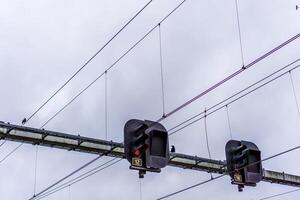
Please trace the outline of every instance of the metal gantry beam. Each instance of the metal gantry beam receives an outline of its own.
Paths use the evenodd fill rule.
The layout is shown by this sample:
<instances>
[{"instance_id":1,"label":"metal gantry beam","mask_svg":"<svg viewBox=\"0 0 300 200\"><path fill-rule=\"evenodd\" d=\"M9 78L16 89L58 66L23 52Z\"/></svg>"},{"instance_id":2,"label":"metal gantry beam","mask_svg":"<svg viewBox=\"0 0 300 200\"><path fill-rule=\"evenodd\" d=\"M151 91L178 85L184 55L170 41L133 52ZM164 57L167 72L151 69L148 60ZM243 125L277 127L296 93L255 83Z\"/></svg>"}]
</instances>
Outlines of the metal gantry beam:
<instances>
[{"instance_id":1,"label":"metal gantry beam","mask_svg":"<svg viewBox=\"0 0 300 200\"><path fill-rule=\"evenodd\" d=\"M63 133L41 129L27 127L0 122L0 139L5 139L11 141L24 143L68 150L92 154L98 154L96 155L104 154L108 156L121 158L125 158L123 144L111 141L107 141L103 140ZM185 169L196 170L205 172L222 174L226 173L226 165L225 161L220 161L177 153L170 153L170 159L169 166ZM267 170L263 170L263 181L273 183L292 186L300 187L300 176L288 174L282 172L278 172Z\"/></svg>"}]
</instances>

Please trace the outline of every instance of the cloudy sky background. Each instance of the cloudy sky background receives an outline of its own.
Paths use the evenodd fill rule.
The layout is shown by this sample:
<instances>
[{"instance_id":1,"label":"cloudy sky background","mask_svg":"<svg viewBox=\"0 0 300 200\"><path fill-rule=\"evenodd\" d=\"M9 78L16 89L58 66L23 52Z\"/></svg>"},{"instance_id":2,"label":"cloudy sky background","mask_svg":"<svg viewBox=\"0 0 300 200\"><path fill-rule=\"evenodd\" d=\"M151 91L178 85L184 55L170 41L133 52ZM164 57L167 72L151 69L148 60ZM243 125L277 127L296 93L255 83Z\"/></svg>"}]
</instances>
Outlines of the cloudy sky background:
<instances>
[{"instance_id":1,"label":"cloudy sky background","mask_svg":"<svg viewBox=\"0 0 300 200\"><path fill-rule=\"evenodd\" d=\"M20 124L21 120L31 114L144 5L148 1L134 0L95 1L63 0L40 1L2 0L0 8L0 61L1 77L0 120ZM238 69L243 65L241 60L234 0L219 1L215 0L205 1L187 0L182 7L162 24L162 41L166 112L172 110ZM127 56L108 72L108 139L118 142L123 141L123 126L130 118L157 120L162 116L162 109L158 30L156 29ZM252 141L258 145L264 158L300 144L300 122L289 76L287 75L229 106L229 112L234 139ZM300 4L299 0L239 0L241 29L245 62L247 64L288 39L300 32L300 11L296 11L295 5ZM100 74L181 1L175 0L154 0L146 10L140 15L60 93L26 125L38 128L83 88ZM300 57L300 38L284 48L169 118L162 122L168 129L196 114ZM102 78L49 124L44 128L90 137L105 139L105 93L104 78ZM75 185L70 188L71 199L139 199L139 182L137 172L128 169L129 163L125 160ZM1 164L0 197L5 200L27 199L33 195L34 181L35 145L23 145L20 149ZM175 196L168 199L238 199L253 200L293 189L289 187L261 182L254 188L247 187L243 193L238 193L236 187L230 184L229 176ZM38 153L37 190L38 192L96 156L40 147ZM209 179L208 173L165 167L160 174L147 174L142 181L143 200L154 199L182 188ZM177 152L208 158L205 139L204 124L202 120L170 137L170 143L175 145ZM229 139L229 133L226 110L223 109L207 118L207 125L212 159L225 160L224 146ZM299 150L263 163L264 168L300 175L299 160ZM294 70L292 74L298 99L300 100L300 70ZM8 141L0 150L1 159L19 144ZM66 189L44 199L68 199L70 190ZM299 192L276 199L295 200L299 198ZM105 162L110 158L102 158L86 170Z\"/></svg>"}]
</instances>

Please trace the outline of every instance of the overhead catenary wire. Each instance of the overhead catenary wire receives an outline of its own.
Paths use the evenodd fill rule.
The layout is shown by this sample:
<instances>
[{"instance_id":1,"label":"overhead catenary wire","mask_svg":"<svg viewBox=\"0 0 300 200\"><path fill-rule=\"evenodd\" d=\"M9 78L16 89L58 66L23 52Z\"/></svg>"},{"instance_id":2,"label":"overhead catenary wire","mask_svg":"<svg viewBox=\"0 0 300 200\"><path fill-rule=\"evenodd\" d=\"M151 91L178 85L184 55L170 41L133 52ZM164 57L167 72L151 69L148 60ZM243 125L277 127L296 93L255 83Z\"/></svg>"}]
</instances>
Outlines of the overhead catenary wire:
<instances>
[{"instance_id":1,"label":"overhead catenary wire","mask_svg":"<svg viewBox=\"0 0 300 200\"><path fill-rule=\"evenodd\" d=\"M186 191L196 187L213 181L231 173L235 171L230 171L218 176L199 183L193 185L177 191L164 196L157 199L158 200L160 200L168 198L175 195ZM237 169L235 170L240 170L254 165L257 164L270 160L274 158L288 153L296 150L300 149L300 145L289 149L273 155L259 161L253 162L243 167Z\"/></svg>"},{"instance_id":2,"label":"overhead catenary wire","mask_svg":"<svg viewBox=\"0 0 300 200\"><path fill-rule=\"evenodd\" d=\"M212 91L218 87L231 79L241 73L245 70L251 67L272 54L285 46L300 37L300 33L299 33L271 50L253 61L249 64L243 67L227 77L215 84L210 87L193 98L168 113L164 116L157 120L157 122L159 122L170 116L174 114L185 107L201 97L202 97ZM151 29L139 40L111 65L104 71L108 71L113 67L132 50L141 42L151 33L163 22L182 5L186 0L184 0L167 15L156 25ZM72 99L66 104L58 111L43 124L42 127L46 126L50 121L51 121L59 114L64 110L80 96L96 82L106 73L104 72L101 74L94 80L89 84L82 90Z\"/></svg>"},{"instance_id":3,"label":"overhead catenary wire","mask_svg":"<svg viewBox=\"0 0 300 200\"><path fill-rule=\"evenodd\" d=\"M123 54L111 65L102 73L95 79L82 90L72 99L66 104L57 112L42 125L41 128L43 128L59 114L65 109L80 96L97 81L113 67L132 50L141 42L151 33L162 23L169 17L178 9L181 7L186 0L184 0L179 4L170 12L156 25L151 29L141 38L132 46ZM73 172L70 174L71 177L71 174L73 175ZM65 179L66 177L62 178ZM61 178L60 183L62 180ZM69 175L67 176L69 177ZM53 187L52 185L51 187Z\"/></svg>"},{"instance_id":4,"label":"overhead catenary wire","mask_svg":"<svg viewBox=\"0 0 300 200\"><path fill-rule=\"evenodd\" d=\"M209 179L199 183L193 185L177 191L164 196L157 199L158 200L160 200L168 198L175 195L191 189L205 184L221 178L225 176L225 174L221 175L220 175Z\"/></svg>"},{"instance_id":5,"label":"overhead catenary wire","mask_svg":"<svg viewBox=\"0 0 300 200\"><path fill-rule=\"evenodd\" d=\"M300 33L298 33L298 34L279 45L274 48L268 52L264 54L250 63L248 65L244 66L232 74L215 84L210 87L193 98L176 108L168 113L164 116L157 120L157 122L159 122L168 117L172 115L182 109L196 100L212 91L218 87L231 79L241 73L245 70L253 66L277 51L290 43L300 37ZM177 6L168 14L156 25L151 29L130 48L111 65L104 71L108 71L113 67L132 50L141 42L151 33L170 16L179 8L181 7L186 0L184 0ZM101 73L96 79L89 84L82 90L71 100L66 104L57 112L42 125L43 128L46 125L51 121L60 113L65 109L80 96L98 80L103 76L105 72Z\"/></svg>"},{"instance_id":6,"label":"overhead catenary wire","mask_svg":"<svg viewBox=\"0 0 300 200\"><path fill-rule=\"evenodd\" d=\"M172 115L189 105L195 101L209 93L225 83L243 72L248 69L252 67L256 64L265 59L282 48L300 37L300 33L297 34L286 41L279 45L274 48L261 56L245 66L244 66L228 76L223 79L210 87L199 94L188 101L182 104L166 114L165 116L157 120L157 122L159 122Z\"/></svg>"},{"instance_id":7,"label":"overhead catenary wire","mask_svg":"<svg viewBox=\"0 0 300 200\"><path fill-rule=\"evenodd\" d=\"M276 51L289 43L293 41L300 36L300 34L299 34L295 36L286 41L272 50L265 54L248 65L249 66L251 66L270 55ZM61 110L61 111L71 103L86 90L95 82L100 78L99 76L98 78L91 83L91 84L82 91L65 106ZM185 1L183 1L170 13L161 21L163 21L174 12L175 12L175 10L181 6ZM141 41L154 30L155 27L152 29L131 48L132 49ZM206 90L205 93L208 93L209 90L210 92L212 87L213 88L217 87L217 85L220 85L220 81L219 83L211 87L210 88L210 89ZM176 112L180 109L186 106L181 106L176 109ZM204 95L204 92L199 95L196 97L199 98L199 97ZM170 113L165 118L169 116L174 113L175 110ZM184 105L191 103L191 100L187 102ZM126 55L126 53L121 57L120 56L119 60ZM59 114L58 112L52 119ZM215 112L220 109L219 108L216 110L212 112ZM237 98L239 99L246 95L242 95L244 96ZM229 78L226 78L222 80L226 80ZM194 101L195 99L196 98L191 99ZM237 99L232 102L230 103L232 103L237 100ZM213 113L211 113L206 114L209 115ZM174 132L170 134L170 135L174 134ZM178 131L180 130L176 130L176 132ZM131 50L129 49L130 50L126 52L128 52ZM278 76L276 79L279 78ZM298 58L297 62L299 60ZM48 120L47 124L49 122ZM296 62L295 60L294 62ZM286 67L288 67L287 65ZM216 104L215 106L217 106ZM160 121L159 119L158 121ZM195 123L194 121L193 123ZM0 162L1 164L1 160Z\"/></svg>"},{"instance_id":8,"label":"overhead catenary wire","mask_svg":"<svg viewBox=\"0 0 300 200\"><path fill-rule=\"evenodd\" d=\"M103 170L104 169L117 163L112 163L118 158L113 158L90 170L68 181L52 189L51 190L44 193L37 197L37 199L41 199L51 195L62 190L63 189L76 183L87 178L92 175ZM110 164L111 162L112 164L112 165ZM118 161L120 161L119 159Z\"/></svg>"},{"instance_id":9,"label":"overhead catenary wire","mask_svg":"<svg viewBox=\"0 0 300 200\"><path fill-rule=\"evenodd\" d=\"M102 73L95 79L91 82L82 90L67 103L51 117L41 126L42 128L44 127L58 115L63 111L79 97L88 89L93 85L106 73L110 70L117 64L128 54L149 35L162 23L173 14L176 10L180 8L186 0L184 0L179 4L169 13L158 23L152 28L144 35L133 45L125 52L112 64Z\"/></svg>"},{"instance_id":10,"label":"overhead catenary wire","mask_svg":"<svg viewBox=\"0 0 300 200\"><path fill-rule=\"evenodd\" d=\"M0 160L0 164L3 162L16 151L24 144L22 143L18 145L11 151L3 158Z\"/></svg>"},{"instance_id":11,"label":"overhead catenary wire","mask_svg":"<svg viewBox=\"0 0 300 200\"><path fill-rule=\"evenodd\" d=\"M122 27L117 32L89 59L76 71L73 75L52 94L43 104L28 117L24 119L24 124L31 120L35 115L59 93L68 83L84 69L100 52L110 43L130 24L134 19L148 7L153 0L151 0L145 5ZM22 143L15 148L4 157L0 162L1 163L11 155L23 145L23 143ZM42 128L49 122L47 122L40 128ZM1 145L2 146L4 143Z\"/></svg>"},{"instance_id":12,"label":"overhead catenary wire","mask_svg":"<svg viewBox=\"0 0 300 200\"><path fill-rule=\"evenodd\" d=\"M295 36L282 44L275 48L276 49L278 49L280 47L282 48L283 46L292 41L296 39L296 37L300 37L297 35ZM9 153L10 156L15 150L16 150L16 148L13 152ZM270 53L270 52L266 54L264 55L269 55ZM266 57L267 56L263 56L259 58L262 59L262 57ZM83 93L83 92L86 90L82 91L79 95ZM182 5L182 4L184 1L183 2L178 6ZM274 52L274 50L270 51L273 52ZM211 113L208 113L209 116ZM20 146L18 148L22 145L21 143ZM168 16L171 14L167 15ZM243 97L238 97L241 98ZM215 112L217 111L212 111ZM1 160L0 163L2 162ZM164 19L166 19L165 17ZM257 60L256 62L258 62ZM252 63L254 63L253 61ZM234 101L236 101L235 99ZM217 110L219 110L218 108ZM174 10L173 11L174 13Z\"/></svg>"},{"instance_id":13,"label":"overhead catenary wire","mask_svg":"<svg viewBox=\"0 0 300 200\"><path fill-rule=\"evenodd\" d=\"M268 196L258 199L259 200L264 200L271 199L282 196L293 193L298 192L300 191L300 189L296 189L292 190L285 192L273 195Z\"/></svg>"},{"instance_id":14,"label":"overhead catenary wire","mask_svg":"<svg viewBox=\"0 0 300 200\"><path fill-rule=\"evenodd\" d=\"M75 170L64 177L60 179L46 188L41 191L34 196L35 197L30 198L30 200L37 199L35 198L46 192L57 185L70 177L78 172L82 170L96 161L104 155L105 154L102 154L100 155L95 158L94 158L80 167Z\"/></svg>"},{"instance_id":15,"label":"overhead catenary wire","mask_svg":"<svg viewBox=\"0 0 300 200\"><path fill-rule=\"evenodd\" d=\"M75 178L60 186L56 188L55 188L47 193L40 196L35 199L37 200L42 199L53 194L62 190L83 180L99 172L116 164L122 160L122 158L118 159L116 158L114 158L97 167Z\"/></svg>"},{"instance_id":16,"label":"overhead catenary wire","mask_svg":"<svg viewBox=\"0 0 300 200\"><path fill-rule=\"evenodd\" d=\"M4 140L0 145L1 148L7 141L8 140Z\"/></svg>"},{"instance_id":17,"label":"overhead catenary wire","mask_svg":"<svg viewBox=\"0 0 300 200\"><path fill-rule=\"evenodd\" d=\"M298 69L300 65L296 65L296 66L290 69L287 69L300 61L300 59L296 59L296 60L290 63L270 74L250 85L227 98L215 104L207 109L205 110L207 111L206 116L208 116L229 105L241 99L246 96L276 80L285 75L291 71ZM201 112L197 114L180 123L169 129L168 128L169 135L172 135L185 128L204 118L204 116L200 117L202 115L204 115L204 112ZM280 72L283 72L274 78L271 78ZM261 83L263 83L253 89L250 88L252 88ZM266 80L270 79L269 81ZM283 70L288 70L286 71Z\"/></svg>"},{"instance_id":18,"label":"overhead catenary wire","mask_svg":"<svg viewBox=\"0 0 300 200\"><path fill-rule=\"evenodd\" d=\"M296 39L300 36L300 33L292 38L275 48L270 51L254 61L246 66L237 71L211 87L205 91L201 93L192 99L180 106L175 109L164 116L164 118L171 116L171 115L180 110L194 101L204 95L213 90L224 83L231 79L235 76L239 74L243 71L252 66L258 62L262 60L289 43ZM124 56L120 57L122 58L127 54L127 52ZM157 121L161 121L163 118L161 118L161 119ZM99 79L98 77L95 82ZM79 96L82 94L81 92ZM72 99L72 103L74 99ZM185 2L184 0L182 3ZM76 99L78 97L77 95ZM51 121L53 119L52 117ZM154 29L151 31L152 32ZM148 34L145 36L146 37ZM48 120L47 123L49 122ZM55 116L57 116L56 114Z\"/></svg>"},{"instance_id":19,"label":"overhead catenary wire","mask_svg":"<svg viewBox=\"0 0 300 200\"><path fill-rule=\"evenodd\" d=\"M81 178L87 176L92 173L98 170L106 165L107 165L117 159L118 158L113 158L92 169L72 179L66 182L61 184L61 185L55 187L50 190L43 193L36 197L36 199L44 198L45 197L55 193L63 189L72 185L72 183Z\"/></svg>"},{"instance_id":20,"label":"overhead catenary wire","mask_svg":"<svg viewBox=\"0 0 300 200\"><path fill-rule=\"evenodd\" d=\"M228 105L229 105L237 101L261 88L276 80L284 75L285 75L289 72L285 72L265 83L257 87L242 95L234 99L227 104ZM187 124L174 131L170 133L169 132L169 136L174 134L195 123L204 118L205 117L200 117L200 118L193 120L195 121L190 122ZM226 106L227 105L224 105L220 107L208 113L207 112L207 117L208 116L215 113ZM295 68L295 69L300 67L300 65L297 65ZM210 108L214 107L216 106L213 106Z\"/></svg>"},{"instance_id":21,"label":"overhead catenary wire","mask_svg":"<svg viewBox=\"0 0 300 200\"><path fill-rule=\"evenodd\" d=\"M65 82L46 100L43 104L39 107L27 118L25 118L25 123L26 123L30 120L47 104L71 81L75 77L97 56L102 50L106 48L106 46L112 42L130 23L141 13L148 7L153 0L150 0L128 21L106 42L95 54L91 57Z\"/></svg>"}]
</instances>

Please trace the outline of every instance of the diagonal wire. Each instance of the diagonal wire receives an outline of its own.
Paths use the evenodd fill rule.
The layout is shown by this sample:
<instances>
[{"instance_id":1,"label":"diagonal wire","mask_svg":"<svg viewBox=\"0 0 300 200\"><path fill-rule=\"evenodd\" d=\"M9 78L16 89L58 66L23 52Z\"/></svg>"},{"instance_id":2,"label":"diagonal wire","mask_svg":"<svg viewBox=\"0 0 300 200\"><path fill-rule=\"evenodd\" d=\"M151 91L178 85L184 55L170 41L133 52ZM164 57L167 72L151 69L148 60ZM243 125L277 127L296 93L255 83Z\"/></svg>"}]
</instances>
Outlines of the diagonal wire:
<instances>
[{"instance_id":1,"label":"diagonal wire","mask_svg":"<svg viewBox=\"0 0 300 200\"><path fill-rule=\"evenodd\" d=\"M97 81L108 71L113 67L123 58L130 52L141 42L151 33L162 23L169 17L187 1L185 0L184 0L179 4L170 12L155 26L151 29L141 38L132 46L123 54L111 65L101 74L93 81L89 84L82 90L72 99L66 104L57 112L42 125L41 128L45 127L50 121L51 121L59 114L65 109L80 96ZM28 122L29 119L31 119L31 117L29 117L26 122ZM16 150L18 149L15 149L12 153ZM62 178L65 179L66 177ZM73 173L72 171L71 175ZM62 181L61 179L60 182Z\"/></svg>"},{"instance_id":2,"label":"diagonal wire","mask_svg":"<svg viewBox=\"0 0 300 200\"><path fill-rule=\"evenodd\" d=\"M205 184L221 178L225 176L227 174L222 174L224 175L220 175L209 179L199 183L193 185L177 191L164 196L157 199L158 200L160 200L168 198L175 195L191 189Z\"/></svg>"},{"instance_id":3,"label":"diagonal wire","mask_svg":"<svg viewBox=\"0 0 300 200\"><path fill-rule=\"evenodd\" d=\"M188 101L180 106L176 108L161 118L156 121L159 122L168 117L172 115L180 110L211 91L228 81L245 70L251 67L280 49L292 42L300 37L300 33L298 33L298 34L279 45L263 55L235 72L212 86L198 95ZM79 93L68 103L53 116L45 123L42 127L46 125L52 120L61 112L73 102L77 98L92 85L104 74L102 74L98 77ZM160 24L163 22L181 6L186 0L184 0L164 18L158 23ZM144 36L131 48L128 50L130 51L140 42L152 32L158 25L157 25L153 28ZM116 62L125 56L128 52L127 50L127 53L123 54ZM8 154L10 155L20 147L18 147L11 152ZM32 118L33 117L29 117L26 122ZM114 64L110 67L110 68L114 66Z\"/></svg>"},{"instance_id":4,"label":"diagonal wire","mask_svg":"<svg viewBox=\"0 0 300 200\"><path fill-rule=\"evenodd\" d=\"M264 200L271 199L277 197L278 197L289 194L300 191L300 189L295 189L293 190L292 190L285 192L274 195L269 196L262 198L258 199L260 200Z\"/></svg>"},{"instance_id":5,"label":"diagonal wire","mask_svg":"<svg viewBox=\"0 0 300 200\"><path fill-rule=\"evenodd\" d=\"M53 194L66 188L67 187L77 183L99 172L116 164L122 160L122 158L115 160L118 158L114 158L101 165L96 168L93 169L88 172L85 173L75 178L60 186L47 193L42 195L35 200L37 200L42 199ZM96 171L94 170L97 169Z\"/></svg>"},{"instance_id":6,"label":"diagonal wire","mask_svg":"<svg viewBox=\"0 0 300 200\"><path fill-rule=\"evenodd\" d=\"M3 158L0 160L0 164L3 162L16 151L24 144L22 143L17 146Z\"/></svg>"},{"instance_id":7,"label":"diagonal wire","mask_svg":"<svg viewBox=\"0 0 300 200\"><path fill-rule=\"evenodd\" d=\"M83 177L87 176L92 173L95 172L95 171L100 169L104 166L112 162L118 158L114 158L107 161L96 167L78 176L60 185L42 194L41 194L35 198L40 199L42 197L48 196L49 195L55 193L55 191L60 191L60 190L65 188L65 186L71 186L73 182L82 178Z\"/></svg>"},{"instance_id":8,"label":"diagonal wire","mask_svg":"<svg viewBox=\"0 0 300 200\"><path fill-rule=\"evenodd\" d=\"M241 99L246 96L276 80L290 72L287 71L283 72L277 76L264 83L263 82L267 80L275 75L291 66L296 63L299 62L300 58L294 61L274 72L254 83L236 93L229 97L223 100L207 109L207 112L211 110L214 110L206 114L208 116L216 112L227 105L227 106ZM204 112L200 112L202 113L197 114L182 122L172 128L171 128L167 131L170 132L169 135L172 135L181 130L187 127L204 118L205 117L199 117L205 113ZM289 70L290 71L297 70L300 66L300 65L298 65ZM250 89L259 84L262 82L262 84L258 86L251 90ZM225 103L227 104L222 106L221 105ZM226 103L230 100L232 100L228 103ZM219 106L221 106L222 107L216 108Z\"/></svg>"},{"instance_id":9,"label":"diagonal wire","mask_svg":"<svg viewBox=\"0 0 300 200\"><path fill-rule=\"evenodd\" d=\"M162 23L168 18L186 2L186 0L184 0L180 3L170 12L156 25L151 29L141 38L123 54L110 66L101 74L93 81L89 84L82 90L72 99L66 104L50 118L40 127L42 128L44 127L51 121L59 114L64 110L80 96L97 81L108 71L113 67L123 58L130 52L141 42L151 33ZM35 114L53 98L64 86L62 86L61 89L60 89L41 106L37 111L26 120L24 124L28 122ZM17 149L21 147L23 143L22 143L5 157L4 160L16 151ZM144 9L152 0L143 8ZM70 81L72 79L71 77ZM137 16L139 13L136 15ZM1 163L3 160L0 162Z\"/></svg>"},{"instance_id":10,"label":"diagonal wire","mask_svg":"<svg viewBox=\"0 0 300 200\"><path fill-rule=\"evenodd\" d=\"M180 110L194 101L208 93L234 77L244 71L267 57L285 46L293 41L299 37L300 37L300 33L299 33L285 42L263 55L246 66L227 77L211 87L198 95L192 99L178 107L172 111L168 113L165 117L158 120L159 121L160 121L169 116ZM98 80L103 74L98 77L74 98L57 113L51 118L42 126L44 126L48 123L55 117L64 109L78 97L86 90ZM157 26L157 25L152 29L136 43L112 65L110 67L108 70L112 67L120 60L128 54L133 48L153 31ZM162 20L159 24L163 22L166 19L182 5L186 0L184 0Z\"/></svg>"},{"instance_id":11,"label":"diagonal wire","mask_svg":"<svg viewBox=\"0 0 300 200\"><path fill-rule=\"evenodd\" d=\"M243 67L212 86L198 95L165 115L161 118L156 121L159 122L175 113L188 105L194 101L205 95L229 80L241 73L245 70L253 66L259 62L266 58L272 54L300 37L300 33L298 34L279 45L274 48L268 52L256 59L246 66ZM142 41L162 23L172 14L186 2L186 0L184 0L168 14L156 25L151 29L139 40L111 65L106 71L110 70L115 65L133 49ZM100 78L104 75L104 72L100 75L80 92L70 101L61 109L45 123L42 127L46 125L52 120L61 112L90 87Z\"/></svg>"},{"instance_id":12,"label":"diagonal wire","mask_svg":"<svg viewBox=\"0 0 300 200\"><path fill-rule=\"evenodd\" d=\"M124 53L111 65L102 73L95 79L82 90L72 99L66 104L50 118L42 125L42 129L44 127L51 121L59 114L63 111L80 96L88 89L93 85L104 75L106 71L108 71L112 68L129 53L140 43L151 33L163 22L172 14L179 8L181 7L186 0L184 0L178 5L169 13L156 25L152 28L142 37L132 46Z\"/></svg>"},{"instance_id":13,"label":"diagonal wire","mask_svg":"<svg viewBox=\"0 0 300 200\"><path fill-rule=\"evenodd\" d=\"M168 113L164 116L157 120L157 122L159 122L168 117L172 115L182 109L196 100L212 91L216 88L223 84L244 71L245 70L253 66L259 62L285 46L300 37L300 33L293 37L278 46L274 48L270 51L261 56L249 64L247 66L243 67L212 86L198 95L188 101L175 109ZM182 5L187 0L184 0L167 15L155 26L151 29L139 40L120 57L109 67L105 70L107 71L109 70L113 67L132 50L141 42L151 33L157 28L157 26L163 22ZM51 121L59 114L64 110L73 102L80 96L98 80L106 73L104 71L103 73L99 75L96 79L89 84L82 90L71 100L66 104L57 112L42 125L43 128L45 126Z\"/></svg>"},{"instance_id":14,"label":"diagonal wire","mask_svg":"<svg viewBox=\"0 0 300 200\"><path fill-rule=\"evenodd\" d=\"M154 0L150 0L147 4L140 9L126 24L106 42L94 55L90 58L74 73L64 84L59 87L59 89L54 92L40 107L27 118L27 121L25 117L25 122L27 122L41 110L45 105L61 91L74 77L78 75L78 73L84 69L102 50L118 36L133 20Z\"/></svg>"},{"instance_id":15,"label":"diagonal wire","mask_svg":"<svg viewBox=\"0 0 300 200\"><path fill-rule=\"evenodd\" d=\"M207 180L196 184L185 188L172 193L159 198L157 200L165 199L167 198L183 192L204 184L208 183L225 176L235 171L236 170L229 172L227 172L212 179L209 179ZM241 170L248 167L264 162L268 160L270 160L274 158L288 153L296 150L300 149L300 145L298 146L296 146L287 150L273 155L259 161L254 162L247 165L243 167L236 169L237 170Z\"/></svg>"},{"instance_id":16,"label":"diagonal wire","mask_svg":"<svg viewBox=\"0 0 300 200\"><path fill-rule=\"evenodd\" d=\"M282 73L281 75L264 84L265 85L273 81L274 80L275 80L283 75ZM291 66L290 65L295 63L297 61L294 61L294 62L286 66L285 69L287 66ZM227 105L231 104L233 102L237 100L235 98L235 100L231 102L228 104ZM298 68L299 66L299 65L295 67L291 70ZM210 113L206 114L208 115L212 114ZM263 86L259 86L259 89L261 87ZM283 73L285 74L288 72ZM257 90L258 88L254 89ZM250 91L252 92L255 90ZM274 74L273 72L272 76ZM249 94L249 93L250 92L246 93ZM265 77L264 80L266 79ZM281 71L280 69L279 71ZM269 75L268 77L270 77ZM239 98L241 98L240 96ZM219 110L218 108L217 110ZM215 112L214 110L213 112Z\"/></svg>"},{"instance_id":17,"label":"diagonal wire","mask_svg":"<svg viewBox=\"0 0 300 200\"><path fill-rule=\"evenodd\" d=\"M1 148L6 142L6 140L4 140L0 145Z\"/></svg>"},{"instance_id":18,"label":"diagonal wire","mask_svg":"<svg viewBox=\"0 0 300 200\"><path fill-rule=\"evenodd\" d=\"M44 189L33 197L29 199L32 200L46 192L52 188L65 180L75 174L80 171L86 167L90 165L96 161L104 155L105 154L102 154L98 156L87 163L83 165L69 174L62 178L57 181L51 185Z\"/></svg>"},{"instance_id":19,"label":"diagonal wire","mask_svg":"<svg viewBox=\"0 0 300 200\"><path fill-rule=\"evenodd\" d=\"M55 193L62 190L63 189L76 183L98 172L103 170L104 169L108 167L109 166L105 166L108 165L117 159L118 158L114 158L110 160L109 160L94 168L72 179L66 182L61 185L56 187L45 193L37 197L37 199L40 199Z\"/></svg>"},{"instance_id":20,"label":"diagonal wire","mask_svg":"<svg viewBox=\"0 0 300 200\"><path fill-rule=\"evenodd\" d=\"M230 80L236 76L240 74L246 70L254 66L261 61L265 59L271 55L287 45L300 37L300 33L297 34L286 41L279 45L274 48L268 52L264 54L250 63L245 66L244 66L228 76L223 79L210 87L191 99L179 106L174 109L168 113L163 117L157 120L157 122L159 122L170 116L174 114L180 110L184 108L195 101L209 93L217 88Z\"/></svg>"}]
</instances>

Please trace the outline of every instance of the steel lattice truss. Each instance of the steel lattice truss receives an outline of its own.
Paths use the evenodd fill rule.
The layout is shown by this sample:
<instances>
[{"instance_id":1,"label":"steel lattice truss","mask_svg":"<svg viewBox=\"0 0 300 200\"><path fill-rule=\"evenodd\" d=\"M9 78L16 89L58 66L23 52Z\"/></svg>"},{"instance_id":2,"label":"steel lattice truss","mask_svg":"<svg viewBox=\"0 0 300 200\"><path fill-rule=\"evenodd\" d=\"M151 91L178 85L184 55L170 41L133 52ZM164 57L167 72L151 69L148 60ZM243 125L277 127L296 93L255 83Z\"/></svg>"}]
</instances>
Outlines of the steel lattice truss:
<instances>
[{"instance_id":1,"label":"steel lattice truss","mask_svg":"<svg viewBox=\"0 0 300 200\"><path fill-rule=\"evenodd\" d=\"M123 144L115 142L79 136L46 130L20 126L2 122L0 122L0 139L4 139L12 141L55 148L100 155L103 154L112 157L125 158ZM186 169L202 171L210 173L215 173L222 174L226 173L225 161L220 161L177 153L170 153L170 159L169 166ZM278 184L300 187L300 176L288 174L281 172L272 171L264 169L263 172L263 181Z\"/></svg>"}]
</instances>

